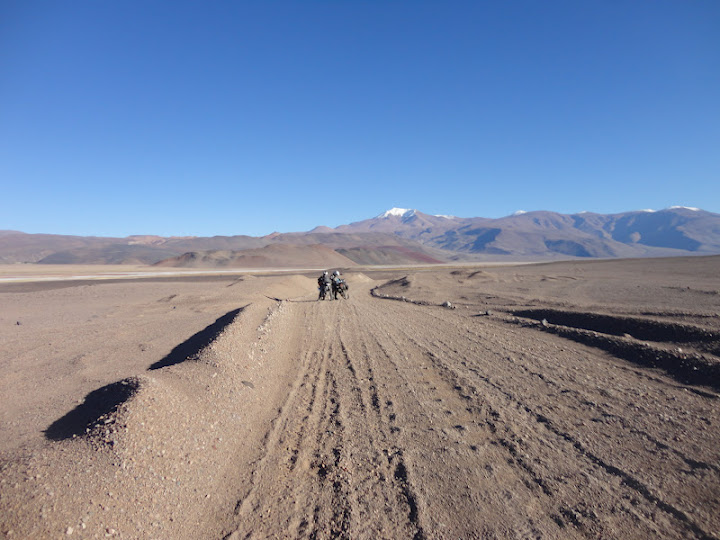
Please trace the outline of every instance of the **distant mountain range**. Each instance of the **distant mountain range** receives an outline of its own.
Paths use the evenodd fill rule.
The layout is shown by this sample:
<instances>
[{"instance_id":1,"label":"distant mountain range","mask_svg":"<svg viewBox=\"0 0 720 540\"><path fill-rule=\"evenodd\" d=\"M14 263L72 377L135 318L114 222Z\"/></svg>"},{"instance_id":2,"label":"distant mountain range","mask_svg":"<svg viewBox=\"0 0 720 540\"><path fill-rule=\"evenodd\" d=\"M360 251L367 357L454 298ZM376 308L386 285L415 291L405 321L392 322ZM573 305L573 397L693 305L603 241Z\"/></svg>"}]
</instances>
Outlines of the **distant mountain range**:
<instances>
[{"instance_id":1,"label":"distant mountain range","mask_svg":"<svg viewBox=\"0 0 720 540\"><path fill-rule=\"evenodd\" d=\"M384 232L415 241L423 245L455 254L472 254L487 258L495 256L532 258L583 257L638 257L720 253L720 215L695 208L673 207L658 211L645 210L616 214L599 214L587 212L569 215L545 211L521 212L499 219L479 218L462 218L450 216L433 216L414 210L394 208L375 218L337 227L337 232Z\"/></svg>"},{"instance_id":2,"label":"distant mountain range","mask_svg":"<svg viewBox=\"0 0 720 540\"><path fill-rule=\"evenodd\" d=\"M239 236L184 237L133 236L124 238L87 237L0 231L0 263L83 264L151 264L186 267L305 267L350 266L354 264L407 264L470 261L552 260L582 258L651 257L720 254L720 215L695 208L673 207L658 211L644 210L615 214L582 213L569 215L546 211L520 212L498 219L428 215L417 210L394 208L373 218L332 228L319 226L309 232L277 233L261 237Z\"/></svg>"}]
</instances>

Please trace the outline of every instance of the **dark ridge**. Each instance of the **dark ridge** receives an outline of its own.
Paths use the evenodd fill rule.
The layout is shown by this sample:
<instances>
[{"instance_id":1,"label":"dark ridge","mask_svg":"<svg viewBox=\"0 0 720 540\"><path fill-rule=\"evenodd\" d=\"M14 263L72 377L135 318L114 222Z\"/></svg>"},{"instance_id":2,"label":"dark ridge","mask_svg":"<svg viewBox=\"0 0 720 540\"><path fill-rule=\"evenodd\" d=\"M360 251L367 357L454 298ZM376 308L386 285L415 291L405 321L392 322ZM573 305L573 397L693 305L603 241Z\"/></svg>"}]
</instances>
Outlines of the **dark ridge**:
<instances>
[{"instance_id":1,"label":"dark ridge","mask_svg":"<svg viewBox=\"0 0 720 540\"><path fill-rule=\"evenodd\" d=\"M581 257L592 257L592 254L583 246L577 242L566 240L546 240L544 243L547 249L550 251L572 256Z\"/></svg>"},{"instance_id":2,"label":"dark ridge","mask_svg":"<svg viewBox=\"0 0 720 540\"><path fill-rule=\"evenodd\" d=\"M672 378L683 384L705 386L720 392L720 363L696 354L677 353L673 351L661 349L644 343L636 343L610 335L567 326L538 324L536 328L545 331L550 332L568 339L604 350L617 357L642 366L662 369ZM523 324L519 319L518 323Z\"/></svg>"},{"instance_id":3,"label":"dark ridge","mask_svg":"<svg viewBox=\"0 0 720 540\"><path fill-rule=\"evenodd\" d=\"M472 242L470 250L473 251L482 251L487 249L489 244L495 241L502 230L499 228L480 228L465 232L465 234L477 236L473 242Z\"/></svg>"},{"instance_id":4,"label":"dark ridge","mask_svg":"<svg viewBox=\"0 0 720 540\"><path fill-rule=\"evenodd\" d=\"M232 323L236 316L244 310L247 306L245 306L229 312L219 318L213 323L194 335L184 342L176 346L167 356L151 365L149 370L154 370L177 364L197 355L205 348L213 342L224 329Z\"/></svg>"},{"instance_id":5,"label":"dark ridge","mask_svg":"<svg viewBox=\"0 0 720 540\"><path fill-rule=\"evenodd\" d=\"M386 287L394 285L398 285L406 288L410 286L411 282L407 275L405 276L400 278L389 281L386 283L382 285L382 287Z\"/></svg>"},{"instance_id":6,"label":"dark ridge","mask_svg":"<svg viewBox=\"0 0 720 540\"><path fill-rule=\"evenodd\" d=\"M139 379L133 378L128 378L97 389L88 394L83 403L50 425L44 432L46 439L58 441L68 439L77 436L83 435L94 426L99 423L100 419L116 411L121 404L129 400L131 396L135 394L140 385Z\"/></svg>"},{"instance_id":7,"label":"dark ridge","mask_svg":"<svg viewBox=\"0 0 720 540\"><path fill-rule=\"evenodd\" d=\"M551 309L530 309L512 312L515 316L533 319L540 321L544 319L553 324L599 332L620 336L627 334L637 339L661 342L683 343L692 342L703 342L719 340L720 336L709 330L690 325L664 322L647 319L582 312L567 311Z\"/></svg>"}]
</instances>

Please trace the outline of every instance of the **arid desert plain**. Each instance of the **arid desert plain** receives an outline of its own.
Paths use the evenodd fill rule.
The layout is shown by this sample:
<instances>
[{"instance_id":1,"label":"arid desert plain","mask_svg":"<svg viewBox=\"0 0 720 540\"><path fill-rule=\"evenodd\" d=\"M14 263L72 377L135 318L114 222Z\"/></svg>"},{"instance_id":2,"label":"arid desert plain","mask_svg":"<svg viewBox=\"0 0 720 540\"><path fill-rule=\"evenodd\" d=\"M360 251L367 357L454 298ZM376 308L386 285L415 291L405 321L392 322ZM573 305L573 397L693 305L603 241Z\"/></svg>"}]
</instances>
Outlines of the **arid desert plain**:
<instances>
[{"instance_id":1,"label":"arid desert plain","mask_svg":"<svg viewBox=\"0 0 720 540\"><path fill-rule=\"evenodd\" d=\"M344 269L351 298L318 302L316 272L246 272L97 279L98 268L64 269L66 275L94 278L36 282L42 266L24 265L23 280L0 282L0 537L14 539L97 538L156 539L337 538L361 539L578 538L720 538L720 257L565 262L531 265ZM2 267L0 275L10 276L20 265Z\"/></svg>"}]
</instances>

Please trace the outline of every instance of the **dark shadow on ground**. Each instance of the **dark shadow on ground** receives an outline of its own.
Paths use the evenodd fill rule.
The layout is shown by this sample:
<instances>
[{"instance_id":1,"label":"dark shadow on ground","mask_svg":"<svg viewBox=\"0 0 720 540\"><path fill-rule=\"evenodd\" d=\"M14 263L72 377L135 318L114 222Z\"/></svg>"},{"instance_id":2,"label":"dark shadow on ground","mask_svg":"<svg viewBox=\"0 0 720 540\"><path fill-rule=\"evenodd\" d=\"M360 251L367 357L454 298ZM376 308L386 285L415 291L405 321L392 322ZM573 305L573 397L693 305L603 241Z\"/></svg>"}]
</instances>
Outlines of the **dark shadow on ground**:
<instances>
[{"instance_id":1,"label":"dark shadow on ground","mask_svg":"<svg viewBox=\"0 0 720 540\"><path fill-rule=\"evenodd\" d=\"M52 423L44 432L46 439L59 441L82 435L99 422L102 417L115 411L119 405L127 401L138 390L139 384L138 379L130 378L97 389L87 395L84 402L61 418Z\"/></svg>"},{"instance_id":2,"label":"dark shadow on ground","mask_svg":"<svg viewBox=\"0 0 720 540\"><path fill-rule=\"evenodd\" d=\"M687 324L661 321L645 318L585 312L566 311L554 309L529 309L513 311L514 316L534 319L540 321L544 319L549 323L619 336L630 335L636 339L661 342L681 343L714 341L718 340L718 336L710 330Z\"/></svg>"},{"instance_id":3,"label":"dark shadow on ground","mask_svg":"<svg viewBox=\"0 0 720 540\"><path fill-rule=\"evenodd\" d=\"M716 344L717 338L714 332L685 324L670 323L627 317L537 309L513 311L514 316L541 321L532 325L534 329L552 333L577 342L604 350L617 357L641 366L661 369L681 384L706 386L720 392L720 362L715 358L673 346L677 344L696 346L706 341ZM526 324L519 319L515 324Z\"/></svg>"},{"instance_id":4,"label":"dark shadow on ground","mask_svg":"<svg viewBox=\"0 0 720 540\"><path fill-rule=\"evenodd\" d=\"M244 310L247 306L245 306L229 312L219 318L213 323L194 335L184 342L176 346L167 356L151 365L149 370L154 370L181 363L187 359L196 355L203 349L215 340L218 336L228 325L232 323L236 316Z\"/></svg>"}]
</instances>

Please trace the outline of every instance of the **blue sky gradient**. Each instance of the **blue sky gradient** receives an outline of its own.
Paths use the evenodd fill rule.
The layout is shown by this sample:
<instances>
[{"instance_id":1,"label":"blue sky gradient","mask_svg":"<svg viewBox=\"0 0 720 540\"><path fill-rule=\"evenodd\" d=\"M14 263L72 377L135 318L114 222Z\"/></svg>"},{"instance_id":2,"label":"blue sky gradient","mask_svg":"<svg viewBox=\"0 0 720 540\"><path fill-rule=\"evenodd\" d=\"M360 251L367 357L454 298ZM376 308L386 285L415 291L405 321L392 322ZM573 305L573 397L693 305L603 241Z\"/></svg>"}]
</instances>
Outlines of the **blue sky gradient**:
<instances>
[{"instance_id":1,"label":"blue sky gradient","mask_svg":"<svg viewBox=\"0 0 720 540\"><path fill-rule=\"evenodd\" d=\"M205 236L299 231L362 220L397 205L433 214L500 217L520 209L609 213L682 204L720 213L720 1L566 1L512 0L500 2L381 1L216 1L47 2L10 0L0 3L0 229L103 236L142 234Z\"/></svg>"}]
</instances>

